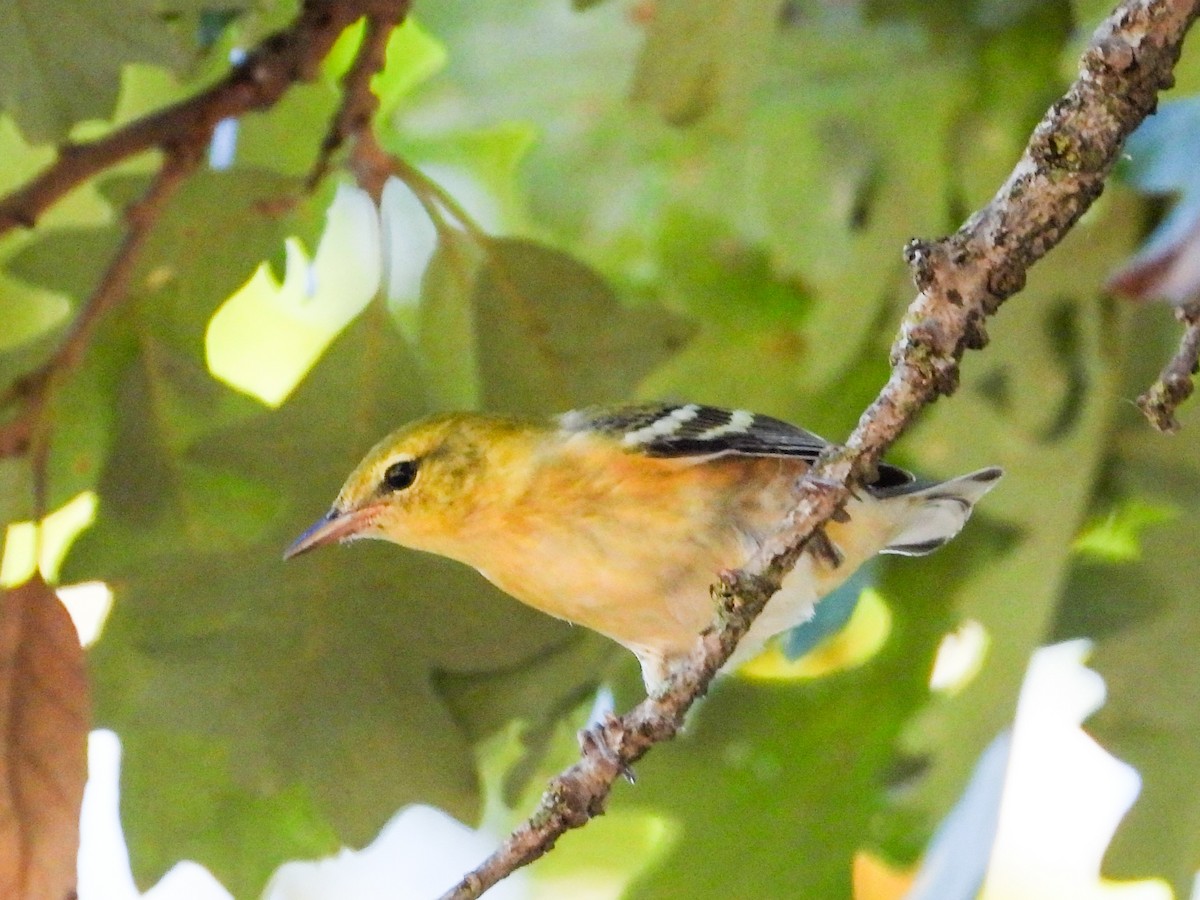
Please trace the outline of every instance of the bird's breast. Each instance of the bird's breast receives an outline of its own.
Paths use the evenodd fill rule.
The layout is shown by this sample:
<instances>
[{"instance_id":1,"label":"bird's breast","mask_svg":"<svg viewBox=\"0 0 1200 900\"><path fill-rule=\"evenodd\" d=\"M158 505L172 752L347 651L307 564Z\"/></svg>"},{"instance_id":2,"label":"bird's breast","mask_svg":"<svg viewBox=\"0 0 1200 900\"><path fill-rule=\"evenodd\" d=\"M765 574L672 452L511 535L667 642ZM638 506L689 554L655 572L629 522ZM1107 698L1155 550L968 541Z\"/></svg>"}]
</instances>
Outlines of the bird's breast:
<instances>
[{"instance_id":1,"label":"bird's breast","mask_svg":"<svg viewBox=\"0 0 1200 900\"><path fill-rule=\"evenodd\" d=\"M764 535L777 525L792 503L792 486L805 464L787 459L738 459L700 463L652 459L620 453L601 471L571 463L544 467L519 497L473 524L489 530L488 538L474 541L477 553L467 561L503 590L532 607L598 631L635 650L649 648L671 652L687 647L713 617L709 588L720 571L741 566Z\"/></svg>"}]
</instances>

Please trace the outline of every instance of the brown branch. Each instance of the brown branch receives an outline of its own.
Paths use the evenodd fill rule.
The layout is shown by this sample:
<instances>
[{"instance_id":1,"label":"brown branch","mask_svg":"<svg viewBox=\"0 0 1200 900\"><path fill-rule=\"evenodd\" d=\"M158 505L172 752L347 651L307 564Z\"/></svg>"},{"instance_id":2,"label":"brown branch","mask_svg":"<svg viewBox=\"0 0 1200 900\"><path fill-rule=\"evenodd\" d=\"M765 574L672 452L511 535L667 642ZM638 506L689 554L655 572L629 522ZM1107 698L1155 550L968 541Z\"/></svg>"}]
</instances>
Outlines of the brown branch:
<instances>
[{"instance_id":1,"label":"brown branch","mask_svg":"<svg viewBox=\"0 0 1200 900\"><path fill-rule=\"evenodd\" d=\"M368 122L377 102L369 90L370 77L383 65L388 35L407 14L410 0L307 0L290 26L267 37L218 83L192 97L124 125L94 141L62 146L56 160L28 183L0 199L0 236L17 225L33 228L41 214L74 188L128 157L156 148L164 152L164 162L145 196L126 209L127 230L124 240L57 351L43 367L19 380L0 395L0 410L16 404L17 412L0 425L0 458L29 455L34 473L35 509L43 513L46 456L49 440L48 399L84 356L100 320L126 296L142 247L173 193L198 166L219 121L274 106L294 83L313 79L319 65L344 29L361 17L368 16L367 36L345 81L346 95L330 135L341 135ZM337 143L328 136L319 166L322 173Z\"/></svg>"},{"instance_id":2,"label":"brown branch","mask_svg":"<svg viewBox=\"0 0 1200 900\"><path fill-rule=\"evenodd\" d=\"M396 20L407 10L408 0L305 0L296 19L285 29L268 36L220 81L196 95L127 124L94 141L63 145L55 161L27 184L0 199L0 236L16 226L32 228L43 213L72 189L126 158L157 147L165 149L180 143L206 143L218 121L273 106L295 82L312 80L320 63L345 28L364 15L384 21Z\"/></svg>"},{"instance_id":3,"label":"brown branch","mask_svg":"<svg viewBox=\"0 0 1200 900\"><path fill-rule=\"evenodd\" d=\"M387 45L393 32L406 18L410 0L398 0L388 16L371 15L367 19L361 44L350 67L341 79L342 101L331 122L317 158L306 180L306 188L312 191L328 172L334 154L349 138L369 133L372 119L379 106L379 100L371 88L371 80L385 66ZM360 172L358 176L359 185L378 201L382 191L384 178L370 177Z\"/></svg>"},{"instance_id":4,"label":"brown branch","mask_svg":"<svg viewBox=\"0 0 1200 900\"><path fill-rule=\"evenodd\" d=\"M1163 369L1157 381L1137 398L1137 406L1154 428L1165 433L1176 433L1180 427L1174 411L1194 392L1193 378L1200 370L1200 301L1194 301L1176 309L1176 316L1184 326L1184 332L1176 353Z\"/></svg>"},{"instance_id":5,"label":"brown branch","mask_svg":"<svg viewBox=\"0 0 1200 900\"><path fill-rule=\"evenodd\" d=\"M34 477L34 507L39 517L45 513L45 483L50 424L44 413L54 392L81 363L100 322L127 294L141 253L155 224L163 213L170 199L201 162L203 149L181 147L168 155L145 193L125 209L127 229L123 240L93 292L74 321L65 338L47 364L18 383L11 392L25 404L19 415L0 427L0 455L29 455Z\"/></svg>"},{"instance_id":6,"label":"brown branch","mask_svg":"<svg viewBox=\"0 0 1200 900\"><path fill-rule=\"evenodd\" d=\"M662 689L623 716L610 718L585 742L581 760L552 780L534 814L505 840L499 849L446 894L442 900L471 900L516 869L544 855L562 834L601 813L613 782L656 743L675 736L688 709L702 694L810 540L849 498L851 484L871 473L885 451L924 406L956 389L962 354L986 345L985 319L1023 285L1029 267L1056 246L1097 196L1127 137L1156 106L1158 91L1169 87L1184 36L1200 10L1200 0L1126 0L1103 22L1083 55L1078 78L1039 123L1014 171L989 204L972 216L954 235L934 242L911 241L905 252L920 293L910 306L892 352L892 373L882 392L862 416L845 449L832 451L815 466L798 487L799 503L782 528L742 570L730 574L712 589L719 608L717 620L700 636L687 661Z\"/></svg>"}]
</instances>

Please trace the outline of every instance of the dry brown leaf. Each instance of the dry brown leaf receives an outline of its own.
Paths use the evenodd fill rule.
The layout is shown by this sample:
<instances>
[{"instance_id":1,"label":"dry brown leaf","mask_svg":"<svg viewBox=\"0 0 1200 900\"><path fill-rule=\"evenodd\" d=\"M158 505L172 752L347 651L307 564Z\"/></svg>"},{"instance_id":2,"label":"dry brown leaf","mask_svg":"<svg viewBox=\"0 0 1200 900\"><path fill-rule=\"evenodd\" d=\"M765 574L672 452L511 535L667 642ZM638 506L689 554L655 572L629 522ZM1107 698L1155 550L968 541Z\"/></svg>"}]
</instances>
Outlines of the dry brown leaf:
<instances>
[{"instance_id":1,"label":"dry brown leaf","mask_svg":"<svg viewBox=\"0 0 1200 900\"><path fill-rule=\"evenodd\" d=\"M37 577L3 594L0 609L0 897L13 900L67 900L75 895L80 809L86 776L89 709L84 657L75 626L52 589Z\"/></svg>"},{"instance_id":2,"label":"dry brown leaf","mask_svg":"<svg viewBox=\"0 0 1200 900\"><path fill-rule=\"evenodd\" d=\"M1138 253L1109 279L1108 288L1112 293L1138 301L1161 300L1175 306L1182 306L1200 299L1200 218L1192 226L1165 245L1157 244Z\"/></svg>"}]
</instances>

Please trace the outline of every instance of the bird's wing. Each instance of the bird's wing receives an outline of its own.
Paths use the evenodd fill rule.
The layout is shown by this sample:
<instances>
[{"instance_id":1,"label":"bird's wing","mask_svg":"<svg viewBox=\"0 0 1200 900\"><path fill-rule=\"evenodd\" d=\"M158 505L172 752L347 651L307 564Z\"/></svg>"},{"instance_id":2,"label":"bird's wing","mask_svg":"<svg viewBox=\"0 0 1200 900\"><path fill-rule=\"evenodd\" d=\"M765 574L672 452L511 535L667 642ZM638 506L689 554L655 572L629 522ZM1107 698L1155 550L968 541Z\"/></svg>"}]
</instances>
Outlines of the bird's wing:
<instances>
[{"instance_id":1,"label":"bird's wing","mask_svg":"<svg viewBox=\"0 0 1200 900\"><path fill-rule=\"evenodd\" d=\"M560 428L569 433L582 432L601 433L617 439L630 451L657 457L717 456L732 455L765 456L794 456L813 461L829 443L816 435L783 421L744 410L730 410L696 404L674 404L660 403L619 407L595 407L569 412L559 417Z\"/></svg>"},{"instance_id":2,"label":"bird's wing","mask_svg":"<svg viewBox=\"0 0 1200 900\"><path fill-rule=\"evenodd\" d=\"M658 403L620 407L594 407L571 411L558 417L558 425L567 433L589 432L607 434L617 439L630 451L662 458L694 457L699 460L733 456L774 456L799 458L813 463L830 442L804 429L778 419L744 410L731 410L692 403L684 404ZM915 481L911 474L895 466L883 464L879 468L879 478L871 487L895 488Z\"/></svg>"}]
</instances>

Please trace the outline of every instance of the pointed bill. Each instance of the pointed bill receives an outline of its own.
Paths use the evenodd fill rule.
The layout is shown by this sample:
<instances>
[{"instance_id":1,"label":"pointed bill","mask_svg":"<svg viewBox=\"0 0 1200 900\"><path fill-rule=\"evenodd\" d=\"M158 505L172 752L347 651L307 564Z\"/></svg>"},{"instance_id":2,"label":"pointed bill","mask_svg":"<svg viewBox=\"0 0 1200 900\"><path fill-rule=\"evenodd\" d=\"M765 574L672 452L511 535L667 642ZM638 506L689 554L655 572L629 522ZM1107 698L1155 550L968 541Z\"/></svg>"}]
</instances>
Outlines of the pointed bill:
<instances>
[{"instance_id":1,"label":"pointed bill","mask_svg":"<svg viewBox=\"0 0 1200 900\"><path fill-rule=\"evenodd\" d=\"M335 509L331 511L302 533L284 552L283 557L285 561L315 548L337 542L342 542L361 535L362 530L372 521L373 508L368 507L363 509L343 513Z\"/></svg>"}]
</instances>

